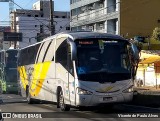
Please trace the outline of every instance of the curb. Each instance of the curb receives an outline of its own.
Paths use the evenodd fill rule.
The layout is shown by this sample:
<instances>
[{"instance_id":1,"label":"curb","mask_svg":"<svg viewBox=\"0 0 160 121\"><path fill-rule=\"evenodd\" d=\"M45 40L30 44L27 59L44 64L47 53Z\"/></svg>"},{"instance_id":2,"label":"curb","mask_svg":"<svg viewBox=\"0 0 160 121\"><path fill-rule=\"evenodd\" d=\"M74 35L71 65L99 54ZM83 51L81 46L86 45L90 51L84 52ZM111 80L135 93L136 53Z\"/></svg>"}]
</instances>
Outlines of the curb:
<instances>
[{"instance_id":1,"label":"curb","mask_svg":"<svg viewBox=\"0 0 160 121\"><path fill-rule=\"evenodd\" d=\"M145 93L137 92L137 94L133 96L133 102L132 100L131 104L141 106L156 107L154 108L160 107L160 93L158 94L149 93Z\"/></svg>"}]
</instances>

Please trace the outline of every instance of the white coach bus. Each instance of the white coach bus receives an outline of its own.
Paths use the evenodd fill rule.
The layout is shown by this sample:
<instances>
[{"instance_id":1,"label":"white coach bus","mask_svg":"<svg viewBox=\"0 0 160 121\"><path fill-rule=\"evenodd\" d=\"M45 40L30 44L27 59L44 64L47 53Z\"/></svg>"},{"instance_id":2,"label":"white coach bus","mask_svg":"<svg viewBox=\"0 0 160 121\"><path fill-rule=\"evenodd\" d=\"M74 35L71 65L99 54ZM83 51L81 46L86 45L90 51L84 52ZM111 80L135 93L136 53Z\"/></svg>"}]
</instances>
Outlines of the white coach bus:
<instances>
[{"instance_id":1,"label":"white coach bus","mask_svg":"<svg viewBox=\"0 0 160 121\"><path fill-rule=\"evenodd\" d=\"M71 106L75 107L88 106L94 106L113 103L126 102L131 101L133 97L133 80L135 76L138 60L139 59L137 47L121 37L116 35L112 35L104 33L88 32L70 32L68 33L61 33L47 38L41 42L31 45L20 50L18 60L19 81L21 86L21 94L27 97L28 103L32 103L36 100L42 100L49 101L57 103L57 107L64 111L70 110Z\"/></svg>"}]
</instances>

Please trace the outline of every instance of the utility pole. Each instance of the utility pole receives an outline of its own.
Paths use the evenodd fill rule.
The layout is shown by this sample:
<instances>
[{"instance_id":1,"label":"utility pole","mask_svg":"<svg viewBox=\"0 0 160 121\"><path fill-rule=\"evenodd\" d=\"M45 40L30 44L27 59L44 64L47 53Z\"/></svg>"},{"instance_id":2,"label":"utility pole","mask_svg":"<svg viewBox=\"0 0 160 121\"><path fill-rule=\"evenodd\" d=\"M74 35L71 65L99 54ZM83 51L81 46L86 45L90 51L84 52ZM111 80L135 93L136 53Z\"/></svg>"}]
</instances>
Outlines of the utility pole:
<instances>
[{"instance_id":1,"label":"utility pole","mask_svg":"<svg viewBox=\"0 0 160 121\"><path fill-rule=\"evenodd\" d=\"M50 0L50 19L51 31L51 35L54 35L55 33L55 27L53 23L54 21L53 16L53 12L54 8L53 10L53 4L52 0Z\"/></svg>"},{"instance_id":2,"label":"utility pole","mask_svg":"<svg viewBox=\"0 0 160 121\"><path fill-rule=\"evenodd\" d=\"M17 32L16 25L16 12L14 10L14 32ZM16 47L17 43L17 42L18 41L14 41L14 49L18 48Z\"/></svg>"}]
</instances>

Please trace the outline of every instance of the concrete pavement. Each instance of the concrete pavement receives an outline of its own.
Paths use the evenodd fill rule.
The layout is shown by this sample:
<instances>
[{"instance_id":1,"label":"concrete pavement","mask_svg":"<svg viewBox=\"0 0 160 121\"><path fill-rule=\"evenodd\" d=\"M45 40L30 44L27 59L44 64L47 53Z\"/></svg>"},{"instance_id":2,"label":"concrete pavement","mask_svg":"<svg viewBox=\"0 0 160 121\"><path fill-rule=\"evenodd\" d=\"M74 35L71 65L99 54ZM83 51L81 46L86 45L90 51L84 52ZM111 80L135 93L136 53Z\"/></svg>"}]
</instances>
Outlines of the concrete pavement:
<instances>
[{"instance_id":1,"label":"concrete pavement","mask_svg":"<svg viewBox=\"0 0 160 121\"><path fill-rule=\"evenodd\" d=\"M133 100L131 103L131 104L136 105L146 106L151 107L157 107L155 108L159 107L160 109L160 88L157 89L152 87L136 87L135 86L134 91L138 93L135 93Z\"/></svg>"}]
</instances>

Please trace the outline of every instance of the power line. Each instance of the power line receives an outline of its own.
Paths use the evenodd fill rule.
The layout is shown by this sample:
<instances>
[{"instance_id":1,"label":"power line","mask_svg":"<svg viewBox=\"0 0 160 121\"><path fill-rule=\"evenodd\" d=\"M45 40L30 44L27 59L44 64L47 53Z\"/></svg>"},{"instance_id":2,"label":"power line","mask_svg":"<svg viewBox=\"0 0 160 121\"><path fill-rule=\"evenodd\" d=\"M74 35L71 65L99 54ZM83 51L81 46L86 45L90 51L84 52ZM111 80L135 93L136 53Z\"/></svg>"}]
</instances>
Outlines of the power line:
<instances>
[{"instance_id":1,"label":"power line","mask_svg":"<svg viewBox=\"0 0 160 121\"><path fill-rule=\"evenodd\" d=\"M33 16L34 19L37 20L42 24L48 28L50 28L48 26L43 23L44 22L39 21L39 19L37 19L37 18ZM23 8L19 5L13 1L11 0L13 3L23 10L26 10Z\"/></svg>"},{"instance_id":2,"label":"power line","mask_svg":"<svg viewBox=\"0 0 160 121\"><path fill-rule=\"evenodd\" d=\"M100 11L108 8L115 5L120 3L121 2L117 2L116 4L108 6L102 9L97 10ZM68 23L65 25L57 32L56 33L60 32L62 29L68 25ZM96 11L89 14L83 16L88 16L88 15L98 12ZM72 20L75 18L71 18L71 21L70 19L69 23L73 21ZM77 16L74 17L77 18ZM78 23L78 22L77 21L77 23Z\"/></svg>"}]
</instances>

